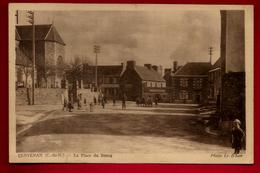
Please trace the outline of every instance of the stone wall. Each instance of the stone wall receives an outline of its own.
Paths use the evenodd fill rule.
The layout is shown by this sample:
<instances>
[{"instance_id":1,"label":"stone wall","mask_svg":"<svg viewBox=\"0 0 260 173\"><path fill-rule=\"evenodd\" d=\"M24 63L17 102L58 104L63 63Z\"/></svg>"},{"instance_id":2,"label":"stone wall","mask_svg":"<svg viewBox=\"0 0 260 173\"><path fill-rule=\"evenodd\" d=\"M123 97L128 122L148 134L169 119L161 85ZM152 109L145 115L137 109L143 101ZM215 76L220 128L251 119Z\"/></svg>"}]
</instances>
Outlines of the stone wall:
<instances>
[{"instance_id":1,"label":"stone wall","mask_svg":"<svg viewBox=\"0 0 260 173\"><path fill-rule=\"evenodd\" d=\"M64 97L67 97L67 91L66 89L54 88L35 88L35 104L38 105L57 105L62 104ZM28 105L28 100L26 88L18 88L16 91L16 104L19 105ZM31 93L29 93L30 95L31 97Z\"/></svg>"},{"instance_id":2,"label":"stone wall","mask_svg":"<svg viewBox=\"0 0 260 173\"><path fill-rule=\"evenodd\" d=\"M45 59L46 69L50 72L46 72L51 74L48 74L47 85L48 88L59 87L61 87L61 81L62 77L61 73L58 73L56 69L57 64L58 66L57 61L58 57L63 57L61 58L65 59L65 50L63 45L59 44L60 43L46 41L45 44Z\"/></svg>"},{"instance_id":3,"label":"stone wall","mask_svg":"<svg viewBox=\"0 0 260 173\"><path fill-rule=\"evenodd\" d=\"M223 80L223 93L221 106L222 114L222 119L225 120L233 120L236 118L240 119L243 122L245 122L245 73L243 72L239 72L235 73L228 73L224 75Z\"/></svg>"}]
</instances>

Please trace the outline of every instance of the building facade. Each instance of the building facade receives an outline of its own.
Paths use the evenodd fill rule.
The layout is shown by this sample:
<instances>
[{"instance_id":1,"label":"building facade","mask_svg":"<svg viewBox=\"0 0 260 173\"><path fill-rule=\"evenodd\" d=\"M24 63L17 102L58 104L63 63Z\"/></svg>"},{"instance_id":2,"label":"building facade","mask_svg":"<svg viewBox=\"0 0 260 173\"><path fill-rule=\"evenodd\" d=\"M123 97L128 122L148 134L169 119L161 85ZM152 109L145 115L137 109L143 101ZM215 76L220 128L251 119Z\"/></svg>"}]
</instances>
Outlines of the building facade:
<instances>
[{"instance_id":1,"label":"building facade","mask_svg":"<svg viewBox=\"0 0 260 173\"><path fill-rule=\"evenodd\" d=\"M58 88L61 87L61 81L65 70L61 68L65 61L65 43L56 29L53 24L49 25L35 25L35 67L37 72L35 85L38 87ZM16 40L18 43L17 49L30 59L32 61L32 25L16 25Z\"/></svg>"},{"instance_id":2,"label":"building facade","mask_svg":"<svg viewBox=\"0 0 260 173\"><path fill-rule=\"evenodd\" d=\"M172 76L172 101L175 103L190 103L203 104L207 102L208 94L208 72L211 68L211 64L207 62L191 62L193 63L188 63L186 64L175 72Z\"/></svg>"},{"instance_id":3,"label":"building facade","mask_svg":"<svg viewBox=\"0 0 260 173\"><path fill-rule=\"evenodd\" d=\"M135 61L127 61L126 69L125 70L122 75L120 80L121 94L125 94L128 100L135 100L138 98L149 98L153 99L158 98L159 101L165 101L167 95L166 90L166 82L161 75L157 71L157 66L153 66L150 64L146 64L143 66L138 66Z\"/></svg>"},{"instance_id":4,"label":"building facade","mask_svg":"<svg viewBox=\"0 0 260 173\"><path fill-rule=\"evenodd\" d=\"M244 15L244 11L236 10L222 10L221 13L221 79L221 95L220 99L221 105L221 119L224 121L231 121L237 118L244 122L245 122L245 22ZM245 123L242 123L243 127Z\"/></svg>"},{"instance_id":5,"label":"building facade","mask_svg":"<svg viewBox=\"0 0 260 173\"><path fill-rule=\"evenodd\" d=\"M120 77L122 73L123 69L123 64L119 65L109 65L97 66L97 79L98 89L103 93L106 98L110 99L115 98L115 99L119 99L120 95ZM95 84L95 73L96 67L92 65L84 64L83 67L83 75L82 80L83 88L88 88L94 90Z\"/></svg>"},{"instance_id":6,"label":"building facade","mask_svg":"<svg viewBox=\"0 0 260 173\"><path fill-rule=\"evenodd\" d=\"M216 103L220 101L221 85L221 59L219 58L213 65L211 69L209 71L209 99L214 102Z\"/></svg>"}]
</instances>

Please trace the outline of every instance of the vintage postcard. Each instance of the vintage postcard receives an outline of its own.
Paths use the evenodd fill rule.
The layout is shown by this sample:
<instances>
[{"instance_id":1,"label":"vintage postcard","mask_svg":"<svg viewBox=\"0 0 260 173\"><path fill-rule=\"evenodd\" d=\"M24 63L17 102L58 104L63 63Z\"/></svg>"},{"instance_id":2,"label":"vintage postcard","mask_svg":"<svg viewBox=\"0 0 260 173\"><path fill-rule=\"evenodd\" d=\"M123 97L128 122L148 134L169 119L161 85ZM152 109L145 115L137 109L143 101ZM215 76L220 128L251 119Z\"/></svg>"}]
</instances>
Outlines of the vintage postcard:
<instances>
[{"instance_id":1,"label":"vintage postcard","mask_svg":"<svg viewBox=\"0 0 260 173\"><path fill-rule=\"evenodd\" d=\"M253 59L253 5L203 5L107 4L46 4L10 3L9 9L9 162L14 163L181 163L250 164L254 163L253 144Z\"/></svg>"}]
</instances>

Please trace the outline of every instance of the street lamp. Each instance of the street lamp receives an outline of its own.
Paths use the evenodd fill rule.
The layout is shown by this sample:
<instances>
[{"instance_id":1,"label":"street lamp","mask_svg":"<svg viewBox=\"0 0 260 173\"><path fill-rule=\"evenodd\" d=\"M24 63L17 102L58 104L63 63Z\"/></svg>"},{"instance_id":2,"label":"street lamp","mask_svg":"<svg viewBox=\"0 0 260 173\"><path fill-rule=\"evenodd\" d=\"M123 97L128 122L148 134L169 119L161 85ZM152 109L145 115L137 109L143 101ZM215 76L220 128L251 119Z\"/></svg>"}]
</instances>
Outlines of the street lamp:
<instances>
[{"instance_id":1,"label":"street lamp","mask_svg":"<svg viewBox=\"0 0 260 173\"><path fill-rule=\"evenodd\" d=\"M98 66L97 54L100 53L100 46L98 45L94 45L94 53L96 54L95 63L95 85L97 89L98 87L98 81L97 77L98 69L97 70Z\"/></svg>"},{"instance_id":2,"label":"street lamp","mask_svg":"<svg viewBox=\"0 0 260 173\"><path fill-rule=\"evenodd\" d=\"M32 66L32 105L34 105L34 96L35 82L34 84L35 80L35 75L34 77L35 69L35 31L34 16L34 12L32 11L27 11L28 15L27 17L29 18L28 22L32 25L32 57L33 61Z\"/></svg>"}]
</instances>

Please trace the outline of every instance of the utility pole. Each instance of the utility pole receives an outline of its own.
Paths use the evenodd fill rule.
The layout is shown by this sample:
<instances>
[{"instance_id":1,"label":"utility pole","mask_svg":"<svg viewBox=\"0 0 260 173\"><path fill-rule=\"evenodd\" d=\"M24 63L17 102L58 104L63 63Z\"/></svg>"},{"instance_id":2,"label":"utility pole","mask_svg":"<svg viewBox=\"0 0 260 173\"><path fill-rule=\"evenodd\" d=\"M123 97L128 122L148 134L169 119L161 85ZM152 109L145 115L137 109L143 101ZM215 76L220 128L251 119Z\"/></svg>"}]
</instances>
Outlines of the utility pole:
<instances>
[{"instance_id":1,"label":"utility pole","mask_svg":"<svg viewBox=\"0 0 260 173\"><path fill-rule=\"evenodd\" d=\"M213 51L213 47L209 47L209 51L210 59L210 65L212 62L212 57Z\"/></svg>"},{"instance_id":2,"label":"utility pole","mask_svg":"<svg viewBox=\"0 0 260 173\"><path fill-rule=\"evenodd\" d=\"M98 53L100 53L100 46L98 45L94 45L94 53L96 54L95 63L95 85L98 91L98 79L97 74L98 76L97 72L98 74L98 58L97 60L98 56Z\"/></svg>"},{"instance_id":3,"label":"utility pole","mask_svg":"<svg viewBox=\"0 0 260 173\"><path fill-rule=\"evenodd\" d=\"M28 21L31 25L32 23L32 61L33 59L32 66L32 75L31 73L32 77L32 100L31 104L34 105L34 98L35 82L35 75L34 77L35 69L35 30L34 17L34 13L35 12L31 11L26 12L28 13L28 17L29 19Z\"/></svg>"},{"instance_id":4,"label":"utility pole","mask_svg":"<svg viewBox=\"0 0 260 173\"><path fill-rule=\"evenodd\" d=\"M15 13L16 19L16 23L17 25L19 21L17 20L19 20L18 15L18 10L16 10L16 15Z\"/></svg>"}]
</instances>

